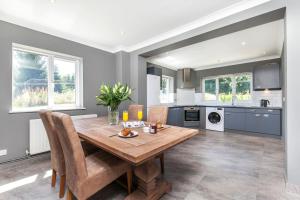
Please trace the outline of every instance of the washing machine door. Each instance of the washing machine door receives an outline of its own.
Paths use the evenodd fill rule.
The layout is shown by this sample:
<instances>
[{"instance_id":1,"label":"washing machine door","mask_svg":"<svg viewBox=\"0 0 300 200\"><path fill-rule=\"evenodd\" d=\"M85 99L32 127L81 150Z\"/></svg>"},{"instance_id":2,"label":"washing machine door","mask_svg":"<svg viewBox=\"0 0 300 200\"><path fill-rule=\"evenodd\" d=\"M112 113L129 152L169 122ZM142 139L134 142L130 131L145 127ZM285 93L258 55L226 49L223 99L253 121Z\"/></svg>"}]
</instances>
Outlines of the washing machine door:
<instances>
[{"instance_id":1,"label":"washing machine door","mask_svg":"<svg viewBox=\"0 0 300 200\"><path fill-rule=\"evenodd\" d=\"M210 123L215 124L219 123L221 121L221 117L219 113L215 112L211 112L210 114L209 112L208 119Z\"/></svg>"}]
</instances>

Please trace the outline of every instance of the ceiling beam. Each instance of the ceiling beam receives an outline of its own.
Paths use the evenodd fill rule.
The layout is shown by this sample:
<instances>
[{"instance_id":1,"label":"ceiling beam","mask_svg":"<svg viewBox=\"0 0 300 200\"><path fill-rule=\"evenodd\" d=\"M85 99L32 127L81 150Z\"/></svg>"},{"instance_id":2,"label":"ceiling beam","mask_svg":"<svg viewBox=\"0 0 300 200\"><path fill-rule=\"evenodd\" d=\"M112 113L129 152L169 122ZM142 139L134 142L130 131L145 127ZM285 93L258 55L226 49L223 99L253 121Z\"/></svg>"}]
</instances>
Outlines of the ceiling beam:
<instances>
[{"instance_id":1,"label":"ceiling beam","mask_svg":"<svg viewBox=\"0 0 300 200\"><path fill-rule=\"evenodd\" d=\"M281 8L276 10L260 15L241 21L227 26L210 31L196 36L179 41L172 44L149 51L140 55L141 56L147 58L184 47L188 46L208 40L219 37L236 32L250 28L268 23L282 19L284 19L285 13L285 8Z\"/></svg>"}]
</instances>

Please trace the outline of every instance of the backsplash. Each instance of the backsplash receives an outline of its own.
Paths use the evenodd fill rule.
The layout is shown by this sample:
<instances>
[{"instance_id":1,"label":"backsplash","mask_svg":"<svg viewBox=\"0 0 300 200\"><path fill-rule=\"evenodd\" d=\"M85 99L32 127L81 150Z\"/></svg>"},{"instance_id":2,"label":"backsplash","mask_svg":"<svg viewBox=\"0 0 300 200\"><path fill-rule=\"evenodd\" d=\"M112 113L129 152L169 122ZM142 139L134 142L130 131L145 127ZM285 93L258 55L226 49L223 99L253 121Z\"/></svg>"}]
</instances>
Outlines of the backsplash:
<instances>
[{"instance_id":1,"label":"backsplash","mask_svg":"<svg viewBox=\"0 0 300 200\"><path fill-rule=\"evenodd\" d=\"M255 106L260 106L260 100L262 99L266 99L270 101L270 106L275 107L282 107L282 90L267 90L265 91L253 91L252 104Z\"/></svg>"},{"instance_id":2,"label":"backsplash","mask_svg":"<svg viewBox=\"0 0 300 200\"><path fill-rule=\"evenodd\" d=\"M270 105L268 106L275 107L282 107L282 91L280 90L267 90L265 91L253 91L252 96L252 100L247 102L241 103L243 102L236 103L236 105L251 106L260 106L260 100L262 99L266 99L270 101ZM179 93L177 90L177 103L175 99L175 104L182 105L184 101L184 105L221 105L219 102L215 101L204 101L203 96L204 98L204 93L195 93L194 95L194 99L190 98L191 97L190 93L186 99L185 92L180 91ZM185 99L182 102L181 100Z\"/></svg>"}]
</instances>

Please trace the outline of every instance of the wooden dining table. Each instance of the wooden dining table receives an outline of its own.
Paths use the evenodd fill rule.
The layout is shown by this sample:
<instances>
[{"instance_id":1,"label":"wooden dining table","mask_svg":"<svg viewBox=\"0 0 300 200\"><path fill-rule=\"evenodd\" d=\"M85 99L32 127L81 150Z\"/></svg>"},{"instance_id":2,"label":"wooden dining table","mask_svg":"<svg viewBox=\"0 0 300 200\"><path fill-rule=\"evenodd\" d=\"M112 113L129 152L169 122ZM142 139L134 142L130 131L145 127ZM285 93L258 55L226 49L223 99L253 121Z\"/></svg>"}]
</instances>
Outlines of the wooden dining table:
<instances>
[{"instance_id":1,"label":"wooden dining table","mask_svg":"<svg viewBox=\"0 0 300 200\"><path fill-rule=\"evenodd\" d=\"M124 128L120 125L109 125L105 116L100 118L80 119L73 121L80 138L89 142L127 162L131 163L134 169L134 174L137 180L137 190L127 196L125 200L138 199L159 199L164 194L171 191L171 184L161 176L161 172L159 166L155 163L155 158L175 146L191 138L199 133L199 130L172 126L166 126L156 133L157 134L144 133L142 128L132 128L138 132L138 136L131 138L122 138L117 135Z\"/></svg>"}]
</instances>

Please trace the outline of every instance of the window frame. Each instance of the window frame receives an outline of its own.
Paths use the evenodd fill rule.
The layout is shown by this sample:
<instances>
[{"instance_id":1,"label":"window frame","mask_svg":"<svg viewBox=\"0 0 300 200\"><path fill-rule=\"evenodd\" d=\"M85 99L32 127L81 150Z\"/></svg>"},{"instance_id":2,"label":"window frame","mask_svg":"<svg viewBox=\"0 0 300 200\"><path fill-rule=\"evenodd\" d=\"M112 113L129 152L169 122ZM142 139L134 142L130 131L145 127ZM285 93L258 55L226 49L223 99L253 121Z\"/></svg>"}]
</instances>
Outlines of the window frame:
<instances>
[{"instance_id":1,"label":"window frame","mask_svg":"<svg viewBox=\"0 0 300 200\"><path fill-rule=\"evenodd\" d=\"M227 74L216 76L209 76L202 79L202 86L203 100L205 102L216 102L222 105L230 105L233 103L231 102L223 102L219 101L219 78L230 77L232 81L232 98L234 102L239 103L248 103L252 102L253 96L253 74L250 72L242 72L244 73ZM237 100L236 93L236 77L238 77L239 76L250 76L250 91L251 97L249 100L239 101ZM216 82L216 100L206 100L205 97L205 81L208 80L212 80L213 78Z\"/></svg>"},{"instance_id":2,"label":"window frame","mask_svg":"<svg viewBox=\"0 0 300 200\"><path fill-rule=\"evenodd\" d=\"M85 109L83 105L83 58L66 54L56 52L24 45L15 43L12 43L12 50L11 48L12 56L12 73L11 98L12 96L11 102L11 106L10 113L27 112L33 112L38 111L42 109L61 110L70 110ZM13 102L12 104L14 98L13 91L14 68L14 62L13 51L21 51L36 54L43 56L48 56L48 67L47 71L48 75L48 105L46 106L31 107L25 108L13 108ZM63 105L54 104L53 94L54 94L54 59L58 59L75 62L75 104L61 104Z\"/></svg>"}]
</instances>

